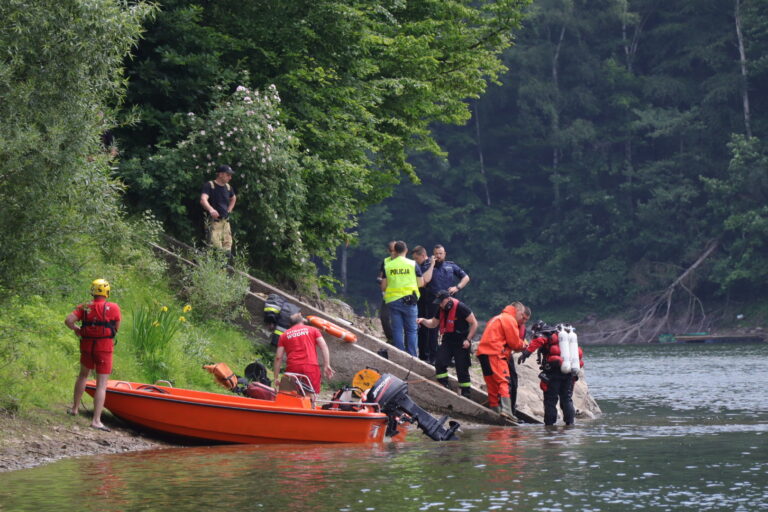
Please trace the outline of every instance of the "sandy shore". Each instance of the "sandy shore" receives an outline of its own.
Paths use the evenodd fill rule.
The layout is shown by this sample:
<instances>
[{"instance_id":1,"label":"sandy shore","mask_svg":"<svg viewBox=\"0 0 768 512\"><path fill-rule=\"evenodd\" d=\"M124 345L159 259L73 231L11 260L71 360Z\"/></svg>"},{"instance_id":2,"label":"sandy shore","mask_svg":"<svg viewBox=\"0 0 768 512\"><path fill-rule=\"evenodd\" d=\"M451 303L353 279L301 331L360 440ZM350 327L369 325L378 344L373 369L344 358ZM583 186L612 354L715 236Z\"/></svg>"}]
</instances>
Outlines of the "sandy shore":
<instances>
[{"instance_id":1,"label":"sandy shore","mask_svg":"<svg viewBox=\"0 0 768 512\"><path fill-rule=\"evenodd\" d=\"M109 414L104 414L103 421L112 431L106 432L90 428L91 417L89 412L83 412L77 417L67 416L66 407L62 406L58 411L38 410L23 416L14 416L0 411L0 472L29 468L53 462L62 458L113 453L120 453L177 446L139 433L125 426Z\"/></svg>"}]
</instances>

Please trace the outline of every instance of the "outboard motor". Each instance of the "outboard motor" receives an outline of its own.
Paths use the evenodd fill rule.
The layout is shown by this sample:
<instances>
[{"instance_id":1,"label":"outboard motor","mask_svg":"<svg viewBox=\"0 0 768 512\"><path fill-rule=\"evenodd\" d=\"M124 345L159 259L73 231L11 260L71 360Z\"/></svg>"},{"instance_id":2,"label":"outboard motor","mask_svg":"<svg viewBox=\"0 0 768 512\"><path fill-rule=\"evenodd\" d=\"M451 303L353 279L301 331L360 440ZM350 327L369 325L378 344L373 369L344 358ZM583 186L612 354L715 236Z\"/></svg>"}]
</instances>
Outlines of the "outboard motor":
<instances>
[{"instance_id":1,"label":"outboard motor","mask_svg":"<svg viewBox=\"0 0 768 512\"><path fill-rule=\"evenodd\" d=\"M407 394L408 386L404 381L390 374L383 374L370 390L366 399L366 403L378 403L384 413L388 415L390 420L387 435L393 436L396 432L397 418L403 416L408 416L428 436L435 441L457 440L456 431L460 426L458 422L451 420L447 429L443 425L448 417L446 416L438 420L413 402Z\"/></svg>"}]
</instances>

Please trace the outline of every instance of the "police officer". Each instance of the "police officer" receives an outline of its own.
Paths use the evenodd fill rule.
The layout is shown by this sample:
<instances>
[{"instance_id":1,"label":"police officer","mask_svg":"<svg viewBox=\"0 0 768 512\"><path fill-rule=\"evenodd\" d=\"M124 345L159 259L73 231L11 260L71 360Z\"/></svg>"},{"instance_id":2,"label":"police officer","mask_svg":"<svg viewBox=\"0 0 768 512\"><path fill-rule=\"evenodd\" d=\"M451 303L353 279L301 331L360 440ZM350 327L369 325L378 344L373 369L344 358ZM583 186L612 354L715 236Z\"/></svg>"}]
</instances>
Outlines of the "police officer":
<instances>
[{"instance_id":1,"label":"police officer","mask_svg":"<svg viewBox=\"0 0 768 512\"><path fill-rule=\"evenodd\" d=\"M440 290L447 290L451 296L455 295L466 286L471 279L464 270L453 261L446 261L446 249L440 244L436 244L433 249L434 270L426 288L434 298ZM432 358L437 352L437 341L438 333L437 329L430 329L427 335L428 353L432 354ZM426 316L431 318L437 315L437 307L431 304L431 308Z\"/></svg>"},{"instance_id":2,"label":"police officer","mask_svg":"<svg viewBox=\"0 0 768 512\"><path fill-rule=\"evenodd\" d=\"M382 291L382 299L379 310L379 317L383 332L388 343L392 343L393 336L390 318L389 309L384 299L384 294ZM388 255L381 263L377 277L377 281L380 287L385 275L385 263L389 260L396 256L394 249L395 241L393 240L386 243L386 247Z\"/></svg>"},{"instance_id":3,"label":"police officer","mask_svg":"<svg viewBox=\"0 0 768 512\"><path fill-rule=\"evenodd\" d=\"M394 250L396 256L385 261L385 274L381 284L381 289L384 293L384 300L390 312L390 318L393 334L393 343L396 348L407 351L413 356L417 356L417 302L420 294L419 287L423 285L422 273L418 265L412 260L405 257L407 246L403 241L395 241Z\"/></svg>"},{"instance_id":4,"label":"police officer","mask_svg":"<svg viewBox=\"0 0 768 512\"><path fill-rule=\"evenodd\" d=\"M78 306L65 318L65 325L74 331L80 339L80 371L74 387L73 405L67 412L72 415L78 415L79 405L91 370L96 371L97 381L96 390L94 394L94 409L91 427L99 430L110 431L101 421L106 392L107 382L112 369L114 338L120 326L121 314L119 306L115 303L107 301L111 287L105 279L95 279L91 285L92 301ZM78 328L77 322L82 323Z\"/></svg>"},{"instance_id":5,"label":"police officer","mask_svg":"<svg viewBox=\"0 0 768 512\"><path fill-rule=\"evenodd\" d=\"M469 369L471 363L470 358L470 351L471 341L477 329L478 323L474 314L464 303L452 297L447 290L440 291L433 303L438 306L439 315L430 319L420 318L416 321L422 326L438 329L442 337L441 343L438 349L435 362L436 378L444 387L448 387L448 373L447 369L451 361L455 363L457 378L462 396L469 398L471 394L471 383Z\"/></svg>"},{"instance_id":6,"label":"police officer","mask_svg":"<svg viewBox=\"0 0 768 512\"><path fill-rule=\"evenodd\" d=\"M418 317L431 318L436 312L433 304L435 297L429 289L428 284L431 279L434 267L435 259L431 257L428 257L426 249L422 245L417 245L411 253L414 260L421 268L424 286L419 289L420 295L418 302ZM434 365L436 356L436 352L432 352L429 340L431 330L421 323L418 327L418 350L420 359Z\"/></svg>"}]
</instances>

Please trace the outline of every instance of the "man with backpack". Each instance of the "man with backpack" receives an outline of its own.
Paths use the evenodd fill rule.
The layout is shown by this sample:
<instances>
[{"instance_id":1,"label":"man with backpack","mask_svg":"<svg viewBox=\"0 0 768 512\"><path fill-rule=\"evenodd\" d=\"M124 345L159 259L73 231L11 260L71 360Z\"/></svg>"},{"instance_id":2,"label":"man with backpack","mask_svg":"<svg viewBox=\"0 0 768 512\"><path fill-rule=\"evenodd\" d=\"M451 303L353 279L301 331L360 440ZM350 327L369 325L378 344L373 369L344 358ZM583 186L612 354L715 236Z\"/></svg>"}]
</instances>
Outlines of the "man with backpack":
<instances>
[{"instance_id":1,"label":"man with backpack","mask_svg":"<svg viewBox=\"0 0 768 512\"><path fill-rule=\"evenodd\" d=\"M229 183L235 173L229 165L220 165L217 169L217 174L215 179L207 182L203 185L200 199L200 203L208 215L206 222L208 234L208 241L210 245L224 251L230 260L232 256L232 237L229 216L234 208L237 198L235 188Z\"/></svg>"},{"instance_id":2,"label":"man with backpack","mask_svg":"<svg viewBox=\"0 0 768 512\"><path fill-rule=\"evenodd\" d=\"M269 294L265 302L264 309L264 321L268 328L272 332L270 341L273 346L277 347L279 338L287 329L291 327L291 316L301 311L299 307L277 294Z\"/></svg>"}]
</instances>

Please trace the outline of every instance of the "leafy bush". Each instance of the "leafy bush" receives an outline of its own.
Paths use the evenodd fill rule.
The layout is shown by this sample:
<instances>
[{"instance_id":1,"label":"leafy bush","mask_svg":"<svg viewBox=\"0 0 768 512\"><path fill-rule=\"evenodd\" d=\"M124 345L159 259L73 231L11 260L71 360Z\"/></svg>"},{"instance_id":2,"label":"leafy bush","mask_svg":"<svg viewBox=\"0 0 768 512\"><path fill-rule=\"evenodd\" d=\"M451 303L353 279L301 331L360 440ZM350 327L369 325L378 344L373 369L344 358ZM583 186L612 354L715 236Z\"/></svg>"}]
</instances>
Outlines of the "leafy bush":
<instances>
[{"instance_id":1,"label":"leafy bush","mask_svg":"<svg viewBox=\"0 0 768 512\"><path fill-rule=\"evenodd\" d=\"M210 319L218 319L228 321L232 321L242 317L247 317L248 313L243 304L245 295L248 290L248 281L246 277L238 273L230 273L226 268L226 261L222 253L214 248L206 251L201 252L197 259L197 265L183 268L182 272L184 283L184 294L192 306L194 315L201 320Z\"/></svg>"},{"instance_id":2,"label":"leafy bush","mask_svg":"<svg viewBox=\"0 0 768 512\"><path fill-rule=\"evenodd\" d=\"M315 266L310 262L310 252L329 258L335 244L316 251L317 245L307 247L304 219L307 205L307 188L304 169L309 159L300 154L297 138L280 123L280 98L275 87L271 86L264 92L239 85L231 95L223 95L219 87L218 98L210 112L201 117L190 112L181 122L189 127L189 135L175 146L162 148L147 160L133 159L122 166L121 171L140 193L151 194L153 207L166 222L172 232L191 236L188 213L198 211L197 200L202 183L214 179L216 168L223 163L229 165L237 172L232 183L237 192L238 202L230 218L238 253L247 245L249 262L258 268L269 269L275 279L313 279Z\"/></svg>"}]
</instances>

